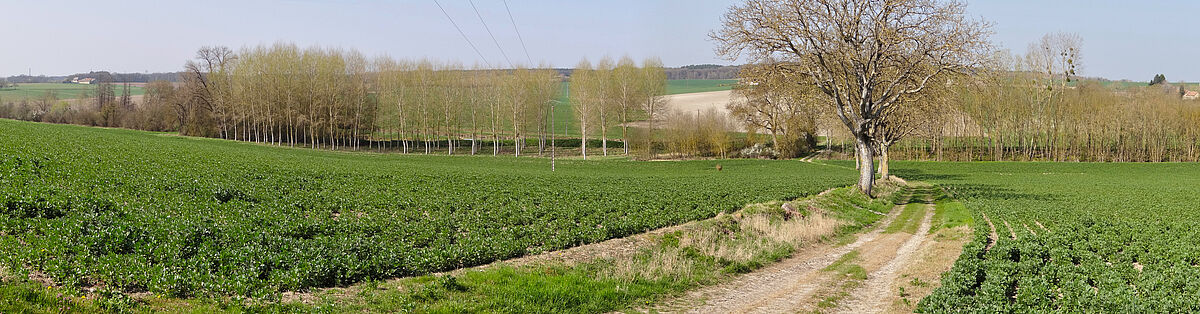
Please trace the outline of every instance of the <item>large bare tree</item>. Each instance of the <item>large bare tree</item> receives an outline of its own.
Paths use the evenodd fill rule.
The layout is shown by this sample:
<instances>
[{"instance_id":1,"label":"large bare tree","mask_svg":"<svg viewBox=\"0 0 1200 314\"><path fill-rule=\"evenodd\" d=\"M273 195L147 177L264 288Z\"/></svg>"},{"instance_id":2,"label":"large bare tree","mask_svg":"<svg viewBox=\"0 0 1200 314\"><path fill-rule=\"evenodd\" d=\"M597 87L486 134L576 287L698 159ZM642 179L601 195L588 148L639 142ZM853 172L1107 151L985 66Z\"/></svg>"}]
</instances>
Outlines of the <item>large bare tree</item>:
<instances>
[{"instance_id":1,"label":"large bare tree","mask_svg":"<svg viewBox=\"0 0 1200 314\"><path fill-rule=\"evenodd\" d=\"M855 138L860 164L859 189L870 196L874 181L874 128L907 97L922 92L935 77L951 72L964 72L979 65L979 55L988 50L988 24L965 17L965 4L957 1L921 0L748 0L743 4L732 6L722 19L722 28L709 35L718 43L717 52L733 61L746 56L752 62L774 58L792 64L788 69L796 74L798 84L811 84L828 97L830 106Z\"/></svg>"}]
</instances>

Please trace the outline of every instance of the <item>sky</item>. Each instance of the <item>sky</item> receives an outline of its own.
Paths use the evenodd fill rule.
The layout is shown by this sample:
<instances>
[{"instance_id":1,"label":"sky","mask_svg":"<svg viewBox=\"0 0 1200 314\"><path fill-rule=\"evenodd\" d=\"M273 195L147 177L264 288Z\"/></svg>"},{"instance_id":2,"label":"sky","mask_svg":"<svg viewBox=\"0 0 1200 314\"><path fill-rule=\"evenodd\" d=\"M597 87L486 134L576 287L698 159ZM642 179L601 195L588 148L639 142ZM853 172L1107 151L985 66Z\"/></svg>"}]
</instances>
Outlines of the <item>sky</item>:
<instances>
[{"instance_id":1,"label":"sky","mask_svg":"<svg viewBox=\"0 0 1200 314\"><path fill-rule=\"evenodd\" d=\"M605 56L660 57L667 66L709 63L724 64L738 63L716 56L708 33L719 26L721 16L734 1L700 0L621 0L593 1L557 0L506 0L479 0L451 0L227 0L191 1L133 0L89 1L0 0L0 23L6 26L0 45L0 76L22 74L65 75L87 71L142 72L177 72L200 46L222 45L236 49L279 42L355 49L369 56L386 55L397 58L417 59L421 58L506 67L510 64L545 64L569 68L585 57L593 61ZM1028 44L1051 32L1077 33L1084 39L1082 75L1142 81L1162 72L1171 81L1200 81L1200 24L1192 21L1200 10L1200 0L969 0L968 15L993 22L993 41L999 46L1023 54ZM464 39L451 21L457 24L469 39Z\"/></svg>"}]
</instances>

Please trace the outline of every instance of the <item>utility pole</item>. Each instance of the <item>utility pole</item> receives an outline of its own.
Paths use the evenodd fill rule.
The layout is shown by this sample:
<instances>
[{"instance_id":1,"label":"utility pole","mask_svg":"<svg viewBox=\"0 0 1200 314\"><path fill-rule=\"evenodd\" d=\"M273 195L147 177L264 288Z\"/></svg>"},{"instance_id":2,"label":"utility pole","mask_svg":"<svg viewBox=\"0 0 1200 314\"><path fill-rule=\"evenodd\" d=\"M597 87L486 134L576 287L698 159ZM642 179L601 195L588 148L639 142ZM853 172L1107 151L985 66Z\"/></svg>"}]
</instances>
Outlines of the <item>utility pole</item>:
<instances>
[{"instance_id":1,"label":"utility pole","mask_svg":"<svg viewBox=\"0 0 1200 314\"><path fill-rule=\"evenodd\" d=\"M554 133L555 125L554 112L554 104L561 102L558 100L551 100L550 105L550 115L551 123L550 128L551 132L551 171L555 171L555 155L556 147ZM568 103L570 98L569 92L570 90L568 86L565 93ZM564 137L566 137L566 129L567 125L564 125ZM569 84L569 80L567 83Z\"/></svg>"},{"instance_id":2,"label":"utility pole","mask_svg":"<svg viewBox=\"0 0 1200 314\"><path fill-rule=\"evenodd\" d=\"M550 112L550 130L551 152L550 156L551 164L551 172L555 171L555 152L556 144L555 146L554 125L554 104L558 100L552 100L549 102Z\"/></svg>"}]
</instances>

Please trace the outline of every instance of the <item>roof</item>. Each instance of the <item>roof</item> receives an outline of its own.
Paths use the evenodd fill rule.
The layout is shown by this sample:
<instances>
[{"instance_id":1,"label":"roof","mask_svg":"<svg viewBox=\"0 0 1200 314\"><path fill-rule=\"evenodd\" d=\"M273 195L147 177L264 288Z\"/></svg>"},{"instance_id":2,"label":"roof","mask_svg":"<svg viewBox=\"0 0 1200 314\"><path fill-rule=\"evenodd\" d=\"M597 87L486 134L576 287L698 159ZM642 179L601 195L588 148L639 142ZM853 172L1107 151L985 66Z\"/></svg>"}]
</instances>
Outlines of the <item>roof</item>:
<instances>
[{"instance_id":1,"label":"roof","mask_svg":"<svg viewBox=\"0 0 1200 314\"><path fill-rule=\"evenodd\" d=\"M1200 96L1200 92L1188 90L1188 91L1185 92L1184 96L1189 96L1193 97Z\"/></svg>"}]
</instances>

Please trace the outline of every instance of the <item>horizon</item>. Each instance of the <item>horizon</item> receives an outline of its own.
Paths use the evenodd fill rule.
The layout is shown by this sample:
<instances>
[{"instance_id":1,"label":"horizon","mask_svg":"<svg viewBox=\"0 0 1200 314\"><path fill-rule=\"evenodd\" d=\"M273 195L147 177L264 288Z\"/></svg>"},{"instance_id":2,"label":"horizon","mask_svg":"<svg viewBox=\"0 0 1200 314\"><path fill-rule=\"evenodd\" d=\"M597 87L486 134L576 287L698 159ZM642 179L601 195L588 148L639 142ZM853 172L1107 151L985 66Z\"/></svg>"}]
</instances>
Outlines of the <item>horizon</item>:
<instances>
[{"instance_id":1,"label":"horizon","mask_svg":"<svg viewBox=\"0 0 1200 314\"><path fill-rule=\"evenodd\" d=\"M20 0L12 4L0 16L14 25L40 25L9 34L18 49L0 50L0 76L65 76L97 70L118 73L158 73L179 71L201 46L226 46L235 50L280 42L360 51L365 55L452 62L489 64L494 68L545 63L554 68L570 68L581 59L618 58L626 54L636 59L659 56L667 68L701 64L737 65L745 62L725 60L715 54L707 33L719 26L720 18L730 4L722 1L664 1L647 4L629 0L600 3L562 3L543 1L474 2L449 0L393 3L381 1L262 0L246 2L237 9L201 21L176 18L181 12L210 12L226 7L231 1L200 3L161 3L143 0L120 3L73 2L68 5ZM1189 60L1200 53L1200 44L1183 40L1191 20L1185 12L1200 11L1200 4L1177 0L1148 3L1134 3L1112 0L1096 2L1077 0L1044 3L1028 0L1002 2L968 1L967 16L992 22L996 47L1023 55L1028 44L1051 32L1077 32L1083 39L1083 65L1079 76L1143 82L1162 72L1172 82L1200 82L1200 64ZM81 23L46 23L55 20L85 21L98 15L104 16L95 28L80 28ZM470 38L470 43L461 36L454 23ZM1068 15L1094 18L1063 19Z\"/></svg>"}]
</instances>

